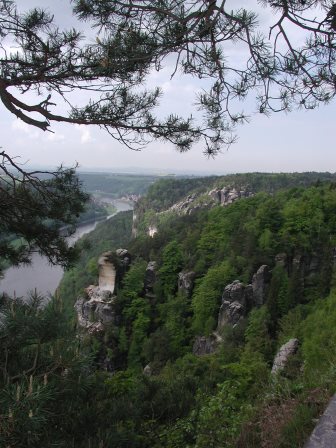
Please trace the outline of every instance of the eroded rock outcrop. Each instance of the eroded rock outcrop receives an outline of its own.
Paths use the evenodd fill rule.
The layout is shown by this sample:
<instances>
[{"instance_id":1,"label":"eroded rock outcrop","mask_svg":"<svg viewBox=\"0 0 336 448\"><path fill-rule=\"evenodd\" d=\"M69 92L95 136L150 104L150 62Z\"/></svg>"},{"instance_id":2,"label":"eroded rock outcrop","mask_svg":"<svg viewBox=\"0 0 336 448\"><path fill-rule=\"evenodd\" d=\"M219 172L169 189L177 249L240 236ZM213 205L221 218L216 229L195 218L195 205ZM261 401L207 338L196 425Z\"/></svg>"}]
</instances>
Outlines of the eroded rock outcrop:
<instances>
[{"instance_id":1,"label":"eroded rock outcrop","mask_svg":"<svg viewBox=\"0 0 336 448\"><path fill-rule=\"evenodd\" d=\"M77 313L77 320L80 327L87 330L89 334L95 334L103 332L107 326L118 324L115 309L115 296L111 296L111 291L103 290L96 286L90 286L85 290L86 294L86 298L80 297L75 304L75 309Z\"/></svg>"},{"instance_id":2,"label":"eroded rock outcrop","mask_svg":"<svg viewBox=\"0 0 336 448\"><path fill-rule=\"evenodd\" d=\"M144 375L149 377L152 376L152 369L150 365L151 364L148 364L144 367L143 372Z\"/></svg>"},{"instance_id":3,"label":"eroded rock outcrop","mask_svg":"<svg viewBox=\"0 0 336 448\"><path fill-rule=\"evenodd\" d=\"M154 293L153 292L153 290L156 279L156 273L157 263L154 261L150 261L147 266L145 273L144 284L144 288L146 295Z\"/></svg>"},{"instance_id":4,"label":"eroded rock outcrop","mask_svg":"<svg viewBox=\"0 0 336 448\"><path fill-rule=\"evenodd\" d=\"M193 345L193 354L198 356L202 356L213 353L216 349L218 344L216 337L212 335L208 337L204 336L200 336L196 337L196 338Z\"/></svg>"},{"instance_id":5,"label":"eroded rock outcrop","mask_svg":"<svg viewBox=\"0 0 336 448\"><path fill-rule=\"evenodd\" d=\"M255 306L260 306L264 304L267 296L268 286L271 278L271 274L268 266L263 264L253 276L252 281L252 287L253 301Z\"/></svg>"},{"instance_id":6,"label":"eroded rock outcrop","mask_svg":"<svg viewBox=\"0 0 336 448\"><path fill-rule=\"evenodd\" d=\"M147 232L148 234L152 239L158 232L158 228L154 225L150 226L149 227Z\"/></svg>"},{"instance_id":7,"label":"eroded rock outcrop","mask_svg":"<svg viewBox=\"0 0 336 448\"><path fill-rule=\"evenodd\" d=\"M225 287L222 297L222 303L219 311L217 331L222 330L225 325L236 326L242 318L246 315L252 301L252 285L245 285L238 280L236 280Z\"/></svg>"},{"instance_id":8,"label":"eroded rock outcrop","mask_svg":"<svg viewBox=\"0 0 336 448\"><path fill-rule=\"evenodd\" d=\"M111 251L103 253L98 259L99 275L99 287L102 291L106 290L111 292L109 293L113 293L115 288L116 273L116 269L115 265L112 260L113 260L113 253Z\"/></svg>"},{"instance_id":9,"label":"eroded rock outcrop","mask_svg":"<svg viewBox=\"0 0 336 448\"><path fill-rule=\"evenodd\" d=\"M253 276L251 284L246 285L237 279L225 287L222 297L222 303L219 311L217 331L221 331L225 325L236 326L248 313L254 306L262 306L265 302L267 295L268 288L271 276L268 265L262 265Z\"/></svg>"},{"instance_id":10,"label":"eroded rock outcrop","mask_svg":"<svg viewBox=\"0 0 336 448\"><path fill-rule=\"evenodd\" d=\"M98 286L91 285L85 289L85 296L79 297L74 306L77 313L77 317L78 325L90 334L98 334L104 332L107 326L118 325L118 317L115 304L116 299L115 292L117 276L121 276L129 266L131 260L129 252L125 249L119 249L114 253L110 251L102 254L98 259L99 275Z\"/></svg>"},{"instance_id":11,"label":"eroded rock outcrop","mask_svg":"<svg viewBox=\"0 0 336 448\"><path fill-rule=\"evenodd\" d=\"M276 265L279 265L285 267L287 266L287 254L285 253L280 253L275 256L275 261Z\"/></svg>"},{"instance_id":12,"label":"eroded rock outcrop","mask_svg":"<svg viewBox=\"0 0 336 448\"><path fill-rule=\"evenodd\" d=\"M178 290L183 292L188 296L190 296L194 285L195 276L195 272L191 271L187 272L180 272L178 275Z\"/></svg>"},{"instance_id":13,"label":"eroded rock outcrop","mask_svg":"<svg viewBox=\"0 0 336 448\"><path fill-rule=\"evenodd\" d=\"M242 198L246 198L254 195L253 193L246 188L238 188L231 186L226 186L221 189L219 188L211 190L208 194L216 202L224 206L231 204L237 200Z\"/></svg>"},{"instance_id":14,"label":"eroded rock outcrop","mask_svg":"<svg viewBox=\"0 0 336 448\"><path fill-rule=\"evenodd\" d=\"M334 395L330 401L327 408L319 420L316 426L309 439L304 446L304 448L331 448L336 446L336 395Z\"/></svg>"},{"instance_id":15,"label":"eroded rock outcrop","mask_svg":"<svg viewBox=\"0 0 336 448\"><path fill-rule=\"evenodd\" d=\"M171 211L175 212L180 215L193 213L192 212L192 211L197 209L200 207L195 206L195 201L197 198L197 193L193 193L189 195L186 198L170 207L169 211Z\"/></svg>"},{"instance_id":16,"label":"eroded rock outcrop","mask_svg":"<svg viewBox=\"0 0 336 448\"><path fill-rule=\"evenodd\" d=\"M296 353L299 345L299 340L295 338L291 339L287 342L288 343L282 345L279 350L274 359L273 365L271 373L275 374L283 370L286 366L290 357L291 356Z\"/></svg>"}]
</instances>

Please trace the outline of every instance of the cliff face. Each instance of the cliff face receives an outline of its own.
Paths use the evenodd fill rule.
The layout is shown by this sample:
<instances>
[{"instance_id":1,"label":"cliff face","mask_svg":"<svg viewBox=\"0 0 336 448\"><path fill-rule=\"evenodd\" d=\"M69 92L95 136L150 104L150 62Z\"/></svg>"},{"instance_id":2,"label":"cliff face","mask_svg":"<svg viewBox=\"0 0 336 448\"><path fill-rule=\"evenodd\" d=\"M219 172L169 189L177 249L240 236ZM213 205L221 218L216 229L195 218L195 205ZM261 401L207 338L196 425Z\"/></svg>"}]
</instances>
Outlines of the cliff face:
<instances>
[{"instance_id":1,"label":"cliff face","mask_svg":"<svg viewBox=\"0 0 336 448\"><path fill-rule=\"evenodd\" d=\"M209 209L219 205L225 207L240 199L250 197L254 194L248 186L238 188L232 185L227 185L220 188L211 189L204 193L198 193L194 192L188 195L182 200L177 202L165 210L161 210L153 214L146 226L145 233L151 237L153 237L158 231L158 223L160 220L160 215L167 213L174 213L178 215L190 215L201 209ZM140 201L135 207L133 211L133 217L132 236L136 238L139 234L139 226L146 213L146 206Z\"/></svg>"}]
</instances>

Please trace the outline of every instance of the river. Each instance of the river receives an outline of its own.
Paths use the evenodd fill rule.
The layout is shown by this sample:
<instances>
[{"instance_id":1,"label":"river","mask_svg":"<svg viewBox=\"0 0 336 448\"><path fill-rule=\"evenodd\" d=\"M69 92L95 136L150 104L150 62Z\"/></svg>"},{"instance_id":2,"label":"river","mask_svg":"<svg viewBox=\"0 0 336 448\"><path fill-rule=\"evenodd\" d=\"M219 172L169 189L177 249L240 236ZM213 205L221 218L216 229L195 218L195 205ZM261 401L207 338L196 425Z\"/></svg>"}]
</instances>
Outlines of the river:
<instances>
[{"instance_id":1,"label":"river","mask_svg":"<svg viewBox=\"0 0 336 448\"><path fill-rule=\"evenodd\" d=\"M15 294L18 297L26 295L28 293L35 290L42 295L46 295L54 293L62 278L63 274L63 269L59 266L50 265L46 257L42 256L37 253L33 253L30 265L24 265L17 267L11 267L6 270L3 277L0 281L0 294L4 292L11 296ZM76 232L67 240L72 244L84 235L92 231L100 221L97 221L77 227ZM113 199L106 197L102 198L106 202L111 202L118 210L113 214L106 218L109 219L117 213L121 211L129 210L133 208L131 203L126 201Z\"/></svg>"}]
</instances>

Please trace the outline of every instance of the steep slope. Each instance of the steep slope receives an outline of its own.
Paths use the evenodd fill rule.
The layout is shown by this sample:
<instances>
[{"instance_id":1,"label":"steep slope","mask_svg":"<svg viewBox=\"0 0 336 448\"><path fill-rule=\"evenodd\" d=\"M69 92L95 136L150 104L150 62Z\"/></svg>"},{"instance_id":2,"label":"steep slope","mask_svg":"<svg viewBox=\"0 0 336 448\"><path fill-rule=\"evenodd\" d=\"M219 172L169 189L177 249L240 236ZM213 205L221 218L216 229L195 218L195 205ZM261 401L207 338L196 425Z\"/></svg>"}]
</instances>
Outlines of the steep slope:
<instances>
[{"instance_id":1,"label":"steep slope","mask_svg":"<svg viewBox=\"0 0 336 448\"><path fill-rule=\"evenodd\" d=\"M113 310L115 316L98 335L81 335L81 350L94 350L98 378L103 379L99 389L99 409L113 425L98 429L107 444L118 439L118 446L165 447L301 447L308 436L330 395L335 391L334 344L336 249L336 187L334 183L317 181L334 176L311 173L295 175L238 175L240 184L233 185L234 175L230 180L230 188L252 193L238 196L230 203L193 208L193 213L181 213L168 198L174 187L170 180L167 192L161 183L159 199L152 198L154 186L148 197L141 200L137 213L138 237L111 239L108 230L97 239L102 252L126 247L132 258L131 265L118 273ZM100 254L97 244L78 268L65 276L62 292L73 305L81 288L98 281L95 264ZM174 202L194 194L210 196L229 187L220 182L207 179L195 185L202 191L194 193L195 184L181 187L177 180ZM151 237L147 233L149 218L154 219L157 230ZM128 213L120 222L130 232L131 219ZM273 367L274 357L281 347L282 359ZM101 244L105 237L111 240L109 244ZM69 288L71 276L76 287ZM309 187L299 186L306 183L315 185ZM284 189L288 184L294 188Z\"/></svg>"}]
</instances>

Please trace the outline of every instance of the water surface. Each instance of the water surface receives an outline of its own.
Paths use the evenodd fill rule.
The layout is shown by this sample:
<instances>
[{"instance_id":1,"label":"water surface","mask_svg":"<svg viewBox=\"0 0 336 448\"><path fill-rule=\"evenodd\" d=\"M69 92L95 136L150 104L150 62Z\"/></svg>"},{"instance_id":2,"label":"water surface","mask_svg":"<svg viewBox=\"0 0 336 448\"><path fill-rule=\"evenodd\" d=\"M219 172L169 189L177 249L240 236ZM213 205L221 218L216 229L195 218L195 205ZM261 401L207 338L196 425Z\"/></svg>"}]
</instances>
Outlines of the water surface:
<instances>
[{"instance_id":1,"label":"water surface","mask_svg":"<svg viewBox=\"0 0 336 448\"><path fill-rule=\"evenodd\" d=\"M24 296L31 291L35 290L39 293L46 295L54 293L62 278L63 274L63 269L59 266L52 265L48 262L47 258L35 252L31 258L31 265L22 265L18 267L11 267L6 270L4 274L4 278L0 280L0 294L4 292L11 296L15 295L18 297ZM69 243L73 243L86 234L92 231L96 226L99 220L91 223L80 226L72 236L68 238ZM103 198L107 202L111 202L117 209L116 213L132 209L132 203L126 201L114 200L110 198Z\"/></svg>"}]
</instances>

